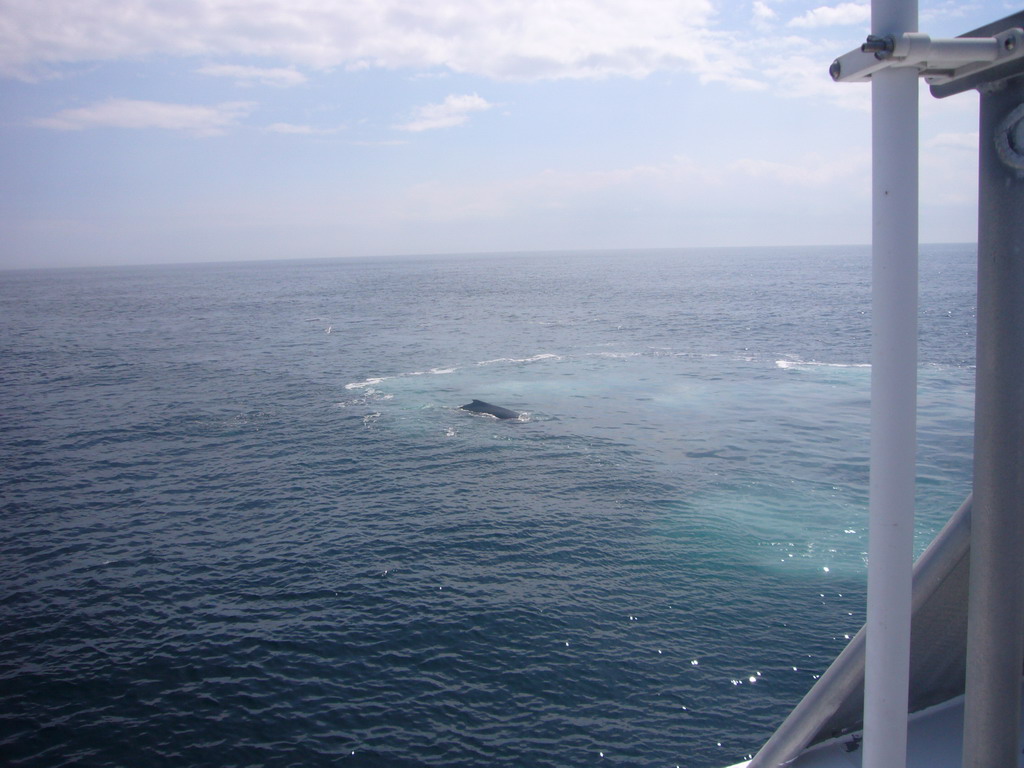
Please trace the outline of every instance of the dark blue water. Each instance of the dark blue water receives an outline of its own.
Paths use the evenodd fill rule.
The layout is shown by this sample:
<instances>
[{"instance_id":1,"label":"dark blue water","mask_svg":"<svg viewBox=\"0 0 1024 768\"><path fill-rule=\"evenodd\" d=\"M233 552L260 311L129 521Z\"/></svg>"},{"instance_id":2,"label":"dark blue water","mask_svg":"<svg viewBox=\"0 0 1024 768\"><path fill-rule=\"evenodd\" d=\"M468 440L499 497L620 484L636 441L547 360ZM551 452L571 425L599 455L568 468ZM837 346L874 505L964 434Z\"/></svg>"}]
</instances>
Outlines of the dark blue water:
<instances>
[{"instance_id":1,"label":"dark blue water","mask_svg":"<svg viewBox=\"0 0 1024 768\"><path fill-rule=\"evenodd\" d=\"M326 261L0 273L0 575L0 763L23 766L569 766L604 765L709 767L729 764L755 751L862 622L865 580L870 269L866 248L726 250ZM969 487L973 383L974 248L932 247L922 257L919 550L960 502ZM475 397L523 412L514 423L457 410Z\"/></svg>"}]
</instances>

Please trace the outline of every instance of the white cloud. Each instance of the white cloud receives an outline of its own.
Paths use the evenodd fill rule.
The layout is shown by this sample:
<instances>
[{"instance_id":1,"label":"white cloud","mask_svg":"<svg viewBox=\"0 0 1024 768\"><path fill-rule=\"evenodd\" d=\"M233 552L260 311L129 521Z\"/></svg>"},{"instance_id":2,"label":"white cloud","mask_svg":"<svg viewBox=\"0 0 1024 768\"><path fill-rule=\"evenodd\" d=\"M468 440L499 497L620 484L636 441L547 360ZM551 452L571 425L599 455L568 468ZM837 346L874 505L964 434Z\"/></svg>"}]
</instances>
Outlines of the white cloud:
<instances>
[{"instance_id":1,"label":"white cloud","mask_svg":"<svg viewBox=\"0 0 1024 768\"><path fill-rule=\"evenodd\" d=\"M81 130L93 128L158 129L182 131L199 136L211 136L221 134L252 110L253 104L246 102L229 102L211 106L191 105L124 99L111 99L88 106L63 110L50 117L34 120L36 126L58 130Z\"/></svg>"},{"instance_id":2,"label":"white cloud","mask_svg":"<svg viewBox=\"0 0 1024 768\"><path fill-rule=\"evenodd\" d=\"M328 135L337 133L345 129L342 126L330 128L318 127L301 124L295 124L283 122L278 122L267 126L266 131L274 133L296 135Z\"/></svg>"},{"instance_id":3,"label":"white cloud","mask_svg":"<svg viewBox=\"0 0 1024 768\"><path fill-rule=\"evenodd\" d=\"M415 132L443 128L453 127L464 124L468 120L471 113L490 109L495 106L476 94L457 95L453 94L448 96L441 103L422 106L417 108L411 121L397 127L403 130Z\"/></svg>"},{"instance_id":4,"label":"white cloud","mask_svg":"<svg viewBox=\"0 0 1024 768\"><path fill-rule=\"evenodd\" d=\"M859 176L866 177L870 171L870 155L865 152L849 152L839 157L826 157L810 153L796 162L782 162L750 158L740 159L731 164L730 170L752 178L763 179L790 186L801 187L826 187L847 179Z\"/></svg>"},{"instance_id":5,"label":"white cloud","mask_svg":"<svg viewBox=\"0 0 1024 768\"><path fill-rule=\"evenodd\" d=\"M804 15L791 19L788 26L806 28L817 28L822 27L867 24L870 19L870 6L866 4L847 2L834 6L821 6L808 11Z\"/></svg>"},{"instance_id":6,"label":"white cloud","mask_svg":"<svg viewBox=\"0 0 1024 768\"><path fill-rule=\"evenodd\" d=\"M939 134L924 142L924 146L930 148L943 148L966 149L976 153L978 146L979 137L977 132L955 133L948 132Z\"/></svg>"},{"instance_id":7,"label":"white cloud","mask_svg":"<svg viewBox=\"0 0 1024 768\"><path fill-rule=\"evenodd\" d=\"M852 152L842 157L833 158L812 154L787 162L743 158L731 162L724 173L722 166L712 161L702 162L686 156L678 156L662 163L584 171L547 170L510 179L451 183L430 181L412 185L388 201L375 203L386 217L401 221L449 222L510 217L529 211L576 211L596 208L608 200L616 201L614 208L627 209L623 201L640 201L657 208L684 210L704 205L723 196L735 196L737 187L726 180L743 178L739 186L747 197L763 201L766 195L781 199L786 190L797 191L826 186L840 180L865 177L864 168L870 166L870 155L864 152Z\"/></svg>"},{"instance_id":8,"label":"white cloud","mask_svg":"<svg viewBox=\"0 0 1024 768\"><path fill-rule=\"evenodd\" d=\"M283 68L204 68L207 73L289 85L298 75L289 65L318 69L375 67L394 69L444 70L503 79L590 78L614 75L642 76L664 69L692 71L706 81L745 81L749 69L734 36L711 30L716 13L711 0L606 0L598 4L590 0L455 0L442 4L424 4L410 0L275 0L242 3L232 0L0 0L0 75L33 78L73 64L161 56L206 57L251 57L283 64Z\"/></svg>"},{"instance_id":9,"label":"white cloud","mask_svg":"<svg viewBox=\"0 0 1024 768\"><path fill-rule=\"evenodd\" d=\"M604 201L669 200L674 207L681 198L691 200L705 197L709 191L723 188L720 169L703 167L688 158L676 158L662 164L580 171L543 170L503 179L477 179L457 181L429 181L412 184L383 199L373 200L370 207L380 226L387 229L400 228L407 224L462 224L528 220L538 213L562 212L578 214L580 210L588 210ZM618 201L614 207L622 208Z\"/></svg>"},{"instance_id":10,"label":"white cloud","mask_svg":"<svg viewBox=\"0 0 1024 768\"><path fill-rule=\"evenodd\" d=\"M258 84L282 87L301 85L307 81L306 76L292 68L263 68L239 65L208 65L195 70L200 74L211 76L232 78L240 85L249 85Z\"/></svg>"},{"instance_id":11,"label":"white cloud","mask_svg":"<svg viewBox=\"0 0 1024 768\"><path fill-rule=\"evenodd\" d=\"M942 0L938 3L933 0L919 10L919 28L927 29L937 23L947 22L965 17L973 13L977 13L983 6L979 4L962 0ZM1013 3L1004 3L1004 13L1002 14L997 11L992 15L992 21L1003 15L1011 13L1015 8Z\"/></svg>"},{"instance_id":12,"label":"white cloud","mask_svg":"<svg viewBox=\"0 0 1024 768\"><path fill-rule=\"evenodd\" d=\"M769 21L774 20L777 16L776 12L769 6L761 0L754 0L752 8L754 18L758 21Z\"/></svg>"},{"instance_id":13,"label":"white cloud","mask_svg":"<svg viewBox=\"0 0 1024 768\"><path fill-rule=\"evenodd\" d=\"M785 98L802 99L815 102L825 102L858 112L870 112L870 88L859 84L835 83L828 73L828 68L841 44L835 44L828 41L814 41L800 37L775 37L756 51L762 63L763 74L773 85L777 94Z\"/></svg>"},{"instance_id":14,"label":"white cloud","mask_svg":"<svg viewBox=\"0 0 1024 768\"><path fill-rule=\"evenodd\" d=\"M684 243L691 245L755 242L780 242L856 242L870 210L869 154L858 150L853 157L798 156L770 162L747 158L724 164L715 159L680 156L666 162L583 171L550 170L501 179L491 178L423 182L395 190L387 197L365 201L368 216L382 232L418 232L418 249L450 251L454 246L429 239L442 232L477 238L461 248L486 249L500 231L502 244L511 248L654 246ZM815 215L803 219L808 226L792 230L794 210L807 210L810 198L816 201ZM831 182L843 182L846 193L832 197L820 193ZM413 246L392 244L389 248L408 251ZM862 204L850 209L851 195Z\"/></svg>"},{"instance_id":15,"label":"white cloud","mask_svg":"<svg viewBox=\"0 0 1024 768\"><path fill-rule=\"evenodd\" d=\"M359 140L349 142L350 146L369 147L380 147L405 146L409 144L409 141L405 140L384 140L376 141Z\"/></svg>"}]
</instances>

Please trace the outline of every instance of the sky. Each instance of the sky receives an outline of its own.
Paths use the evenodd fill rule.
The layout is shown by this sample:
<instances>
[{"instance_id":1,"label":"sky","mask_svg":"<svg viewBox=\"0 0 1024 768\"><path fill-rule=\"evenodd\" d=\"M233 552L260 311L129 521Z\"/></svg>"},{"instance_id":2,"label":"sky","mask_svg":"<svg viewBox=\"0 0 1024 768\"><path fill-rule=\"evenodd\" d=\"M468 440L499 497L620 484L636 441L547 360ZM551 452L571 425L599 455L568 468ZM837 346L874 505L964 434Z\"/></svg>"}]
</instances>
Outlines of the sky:
<instances>
[{"instance_id":1,"label":"sky","mask_svg":"<svg viewBox=\"0 0 1024 768\"><path fill-rule=\"evenodd\" d=\"M0 268L13 268L448 253L725 246L858 244L870 242L870 85L833 83L826 72L832 59L860 45L870 28L867 4L813 0L0 0ZM921 241L976 241L977 95L973 92L937 101L921 86ZM936 37L955 36L1021 9L1004 0L922 2L919 29Z\"/></svg>"}]
</instances>

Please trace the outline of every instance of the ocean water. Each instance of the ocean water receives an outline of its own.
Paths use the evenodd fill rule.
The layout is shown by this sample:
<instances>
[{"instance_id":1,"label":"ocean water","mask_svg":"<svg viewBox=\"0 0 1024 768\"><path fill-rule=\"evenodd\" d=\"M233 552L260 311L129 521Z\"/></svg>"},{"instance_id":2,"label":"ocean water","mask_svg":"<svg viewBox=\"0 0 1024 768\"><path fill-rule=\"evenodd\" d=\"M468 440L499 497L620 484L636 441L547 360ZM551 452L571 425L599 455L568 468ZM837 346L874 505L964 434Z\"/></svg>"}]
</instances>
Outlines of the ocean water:
<instances>
[{"instance_id":1,"label":"ocean water","mask_svg":"<svg viewBox=\"0 0 1024 768\"><path fill-rule=\"evenodd\" d=\"M866 248L759 248L222 264L0 273L0 691L0 763L15 766L722 766L754 752L861 625L864 612L868 449L870 258ZM922 548L969 491L971 468L975 302L973 246L932 246L922 249L918 550ZM506 422L457 409L475 397L517 410L522 417Z\"/></svg>"}]
</instances>

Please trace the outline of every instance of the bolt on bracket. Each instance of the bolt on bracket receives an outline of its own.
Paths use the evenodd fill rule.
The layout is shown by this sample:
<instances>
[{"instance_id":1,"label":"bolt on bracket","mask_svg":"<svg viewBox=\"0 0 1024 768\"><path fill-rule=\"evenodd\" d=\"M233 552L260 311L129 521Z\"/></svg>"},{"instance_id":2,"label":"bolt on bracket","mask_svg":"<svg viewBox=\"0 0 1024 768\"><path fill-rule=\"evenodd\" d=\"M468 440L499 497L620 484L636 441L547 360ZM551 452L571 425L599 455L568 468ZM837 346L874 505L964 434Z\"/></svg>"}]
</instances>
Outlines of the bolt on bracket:
<instances>
[{"instance_id":1,"label":"bolt on bracket","mask_svg":"<svg viewBox=\"0 0 1024 768\"><path fill-rule=\"evenodd\" d=\"M1020 171L1024 171L1024 103L1014 109L1001 121L996 130L994 140L998 157L1007 165Z\"/></svg>"}]
</instances>

